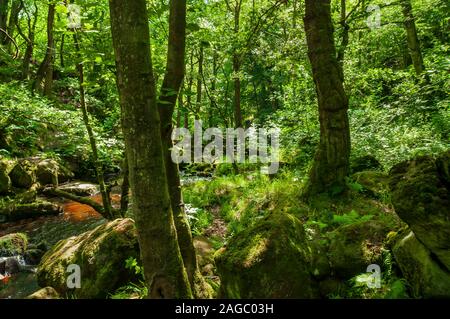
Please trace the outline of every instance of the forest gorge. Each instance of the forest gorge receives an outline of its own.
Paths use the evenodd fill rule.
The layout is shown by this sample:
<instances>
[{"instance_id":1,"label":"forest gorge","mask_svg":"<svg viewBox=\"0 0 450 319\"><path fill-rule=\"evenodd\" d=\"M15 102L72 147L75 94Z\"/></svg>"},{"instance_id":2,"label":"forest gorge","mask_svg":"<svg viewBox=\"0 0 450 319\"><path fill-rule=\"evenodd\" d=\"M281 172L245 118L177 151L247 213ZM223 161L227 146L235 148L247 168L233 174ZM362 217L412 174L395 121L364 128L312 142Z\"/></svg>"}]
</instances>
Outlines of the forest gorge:
<instances>
[{"instance_id":1,"label":"forest gorge","mask_svg":"<svg viewBox=\"0 0 450 319\"><path fill-rule=\"evenodd\" d=\"M0 0L0 298L63 299L138 299L142 298L185 299L239 298L357 299L450 298L450 151L449 147L450 119L450 2L442 0L171 0L156 1ZM279 150L269 146L267 152L277 157L277 170L265 174L262 161L250 159L255 142L248 136L231 136L232 152L209 161L195 155L195 161L176 163L172 152L182 139L174 134L178 128L195 135L198 122L206 129L279 130ZM196 146L208 149L209 140L204 136L186 152L194 154ZM234 150L246 160L237 162ZM229 146L228 137L219 147Z\"/></svg>"}]
</instances>

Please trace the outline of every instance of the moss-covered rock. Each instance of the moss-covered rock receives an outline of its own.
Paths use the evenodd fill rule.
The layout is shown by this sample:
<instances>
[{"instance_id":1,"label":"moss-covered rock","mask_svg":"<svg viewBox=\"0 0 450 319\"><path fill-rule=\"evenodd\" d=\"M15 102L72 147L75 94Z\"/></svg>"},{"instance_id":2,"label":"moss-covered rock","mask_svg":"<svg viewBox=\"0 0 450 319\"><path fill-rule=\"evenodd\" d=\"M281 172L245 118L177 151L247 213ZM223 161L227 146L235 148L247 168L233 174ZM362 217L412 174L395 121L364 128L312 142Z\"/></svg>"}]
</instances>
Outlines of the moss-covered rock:
<instances>
[{"instance_id":1,"label":"moss-covered rock","mask_svg":"<svg viewBox=\"0 0 450 319\"><path fill-rule=\"evenodd\" d=\"M351 160L351 171L354 173L369 170L382 170L383 168L381 164L374 156L370 155L365 155L367 156L363 156L355 158Z\"/></svg>"},{"instance_id":2,"label":"moss-covered rock","mask_svg":"<svg viewBox=\"0 0 450 319\"><path fill-rule=\"evenodd\" d=\"M311 273L311 251L306 238L302 224L297 218L291 215L282 213L271 213L252 227L239 233L232 238L227 245L219 250L214 256L221 281L219 296L225 298L313 298L318 296L317 288Z\"/></svg>"},{"instance_id":3,"label":"moss-covered rock","mask_svg":"<svg viewBox=\"0 0 450 319\"><path fill-rule=\"evenodd\" d=\"M130 257L139 258L139 250L136 229L132 219L118 219L109 223L100 226L86 233L60 241L44 255L38 267L37 276L38 282L41 287L52 286L62 295L73 295L78 298L103 298L128 282L136 279L134 272L125 268L125 260ZM79 264L81 271L81 289L69 289L66 284L67 276L71 274L66 272L70 264Z\"/></svg>"},{"instance_id":4,"label":"moss-covered rock","mask_svg":"<svg viewBox=\"0 0 450 319\"><path fill-rule=\"evenodd\" d=\"M418 240L434 253L450 272L450 176L449 171L450 155L450 151L439 156L436 160L430 156L419 157L413 160L401 163L395 166L390 173L390 180L389 184L392 196L392 201L396 212L403 221L407 223L414 233Z\"/></svg>"},{"instance_id":5,"label":"moss-covered rock","mask_svg":"<svg viewBox=\"0 0 450 319\"><path fill-rule=\"evenodd\" d=\"M11 182L10 178L8 174L7 168L7 164L1 161L0 162L0 195L4 194L8 194L11 188Z\"/></svg>"},{"instance_id":6,"label":"moss-covered rock","mask_svg":"<svg viewBox=\"0 0 450 319\"><path fill-rule=\"evenodd\" d=\"M356 173L352 175L352 179L363 187L362 192L370 196L377 198L381 198L383 195L388 194L389 190L388 183L388 175L382 172L378 171L362 171Z\"/></svg>"},{"instance_id":7,"label":"moss-covered rock","mask_svg":"<svg viewBox=\"0 0 450 319\"><path fill-rule=\"evenodd\" d=\"M0 257L5 257L19 255L23 254L27 248L28 240L26 235L22 233L11 233L0 238Z\"/></svg>"},{"instance_id":8,"label":"moss-covered rock","mask_svg":"<svg viewBox=\"0 0 450 319\"><path fill-rule=\"evenodd\" d=\"M9 175L11 179L12 185L16 187L21 188L29 189L36 181L36 166L31 162L27 160L20 160L14 167L11 171Z\"/></svg>"},{"instance_id":9,"label":"moss-covered rock","mask_svg":"<svg viewBox=\"0 0 450 319\"><path fill-rule=\"evenodd\" d=\"M24 204L6 203L0 206L0 222L8 222L31 218L35 218L43 216L51 216L58 215L63 212L62 208L56 204L44 201L38 201L36 202Z\"/></svg>"},{"instance_id":10,"label":"moss-covered rock","mask_svg":"<svg viewBox=\"0 0 450 319\"><path fill-rule=\"evenodd\" d=\"M54 160L50 159L36 159L36 171L37 181L42 185L46 185L50 184L55 185L65 182L72 178L73 178L74 174L68 169Z\"/></svg>"},{"instance_id":11,"label":"moss-covered rock","mask_svg":"<svg viewBox=\"0 0 450 319\"><path fill-rule=\"evenodd\" d=\"M54 288L50 287L45 287L35 292L27 297L26 299L59 299L60 297L58 293Z\"/></svg>"},{"instance_id":12,"label":"moss-covered rock","mask_svg":"<svg viewBox=\"0 0 450 319\"><path fill-rule=\"evenodd\" d=\"M363 221L348 225L342 226L338 228L329 234L330 238L330 244L328 254L332 270L337 276L343 279L348 279L356 275L366 272L367 266L376 263L380 263L384 239L390 230L388 226L381 222L376 220L370 220L368 221Z\"/></svg>"},{"instance_id":13,"label":"moss-covered rock","mask_svg":"<svg viewBox=\"0 0 450 319\"><path fill-rule=\"evenodd\" d=\"M450 275L448 271L443 268L444 266L434 260L431 252L417 240L413 232L410 232L398 241L394 246L392 251L399 267L403 275L408 282L413 297L436 298L450 298Z\"/></svg>"}]
</instances>

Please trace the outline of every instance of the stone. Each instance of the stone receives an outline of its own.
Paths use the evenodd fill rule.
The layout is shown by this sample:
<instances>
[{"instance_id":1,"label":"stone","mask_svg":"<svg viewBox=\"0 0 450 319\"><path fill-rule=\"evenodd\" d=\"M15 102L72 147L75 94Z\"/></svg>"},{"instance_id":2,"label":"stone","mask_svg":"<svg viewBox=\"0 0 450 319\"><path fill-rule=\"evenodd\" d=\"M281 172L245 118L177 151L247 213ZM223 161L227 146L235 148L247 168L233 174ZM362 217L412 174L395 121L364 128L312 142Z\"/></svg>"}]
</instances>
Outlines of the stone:
<instances>
[{"instance_id":1,"label":"stone","mask_svg":"<svg viewBox=\"0 0 450 319\"><path fill-rule=\"evenodd\" d=\"M32 187L36 182L36 166L31 162L27 160L20 160L14 167L11 171L9 175L13 186L20 188L28 189Z\"/></svg>"},{"instance_id":2,"label":"stone","mask_svg":"<svg viewBox=\"0 0 450 319\"><path fill-rule=\"evenodd\" d=\"M421 297L426 298L450 298L450 275L443 265L436 261L432 254L416 237L411 230L407 235L400 239L394 246L392 251L398 265L404 277L408 283L413 297L417 298Z\"/></svg>"},{"instance_id":3,"label":"stone","mask_svg":"<svg viewBox=\"0 0 450 319\"><path fill-rule=\"evenodd\" d=\"M37 270L38 283L42 287L52 286L61 295L72 295L77 298L104 298L122 286L138 279L134 271L125 268L125 261L129 258L139 258L139 248L134 220L129 219L118 219L99 226L93 230L80 235L61 240L43 256ZM73 264L79 265L81 272L81 289L69 289L66 283L68 274L67 267Z\"/></svg>"},{"instance_id":4,"label":"stone","mask_svg":"<svg viewBox=\"0 0 450 319\"><path fill-rule=\"evenodd\" d=\"M28 240L26 235L22 233L12 233L4 236L0 237L0 257L8 257L22 254L27 250Z\"/></svg>"},{"instance_id":5,"label":"stone","mask_svg":"<svg viewBox=\"0 0 450 319\"><path fill-rule=\"evenodd\" d=\"M372 264L376 263L380 264L382 255L383 242L390 230L388 226L377 220L369 220L342 226L333 231L330 235L330 243L328 253L331 269L340 279L349 279L355 276L366 272L367 267Z\"/></svg>"},{"instance_id":6,"label":"stone","mask_svg":"<svg viewBox=\"0 0 450 319\"><path fill-rule=\"evenodd\" d=\"M366 156L362 156L352 159L351 162L351 172L354 173L362 171L371 170L382 170L382 167L383 168L381 164L374 156L370 155L364 155Z\"/></svg>"},{"instance_id":7,"label":"stone","mask_svg":"<svg viewBox=\"0 0 450 319\"><path fill-rule=\"evenodd\" d=\"M393 205L397 214L411 229L414 233L417 239L439 259L442 264L450 271L450 176L449 171L450 155L449 151L435 158L428 156L424 156L408 161L399 164L393 167L390 173L390 179L389 184L391 191L391 196Z\"/></svg>"},{"instance_id":8,"label":"stone","mask_svg":"<svg viewBox=\"0 0 450 319\"><path fill-rule=\"evenodd\" d=\"M215 259L218 273L221 279L221 284L219 294L219 298L313 298L318 296L317 288L311 274L311 251L302 224L299 219L289 214L281 213L271 213L251 227L235 235L226 245L216 252Z\"/></svg>"},{"instance_id":9,"label":"stone","mask_svg":"<svg viewBox=\"0 0 450 319\"><path fill-rule=\"evenodd\" d=\"M11 188L11 182L10 178L8 174L7 165L6 163L0 161L0 195L8 194L10 192Z\"/></svg>"},{"instance_id":10,"label":"stone","mask_svg":"<svg viewBox=\"0 0 450 319\"><path fill-rule=\"evenodd\" d=\"M60 299L60 297L58 293L54 288L50 287L45 287L35 292L27 297L25 298L28 299Z\"/></svg>"}]
</instances>

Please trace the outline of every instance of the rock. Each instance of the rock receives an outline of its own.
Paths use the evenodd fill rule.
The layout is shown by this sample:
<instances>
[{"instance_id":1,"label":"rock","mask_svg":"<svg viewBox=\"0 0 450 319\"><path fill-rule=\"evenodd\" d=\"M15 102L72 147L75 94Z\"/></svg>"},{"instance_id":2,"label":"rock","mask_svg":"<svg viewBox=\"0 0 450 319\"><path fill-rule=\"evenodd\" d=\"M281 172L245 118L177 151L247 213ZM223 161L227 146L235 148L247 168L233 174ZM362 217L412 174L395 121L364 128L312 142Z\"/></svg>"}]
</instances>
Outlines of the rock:
<instances>
[{"instance_id":1,"label":"rock","mask_svg":"<svg viewBox=\"0 0 450 319\"><path fill-rule=\"evenodd\" d=\"M13 233L0 237L0 257L6 257L23 254L27 250L28 240L26 235L22 233Z\"/></svg>"},{"instance_id":2,"label":"rock","mask_svg":"<svg viewBox=\"0 0 450 319\"><path fill-rule=\"evenodd\" d=\"M27 297L25 298L28 299L60 299L60 297L56 290L54 288L50 287L45 287L35 292Z\"/></svg>"},{"instance_id":3,"label":"rock","mask_svg":"<svg viewBox=\"0 0 450 319\"><path fill-rule=\"evenodd\" d=\"M42 287L51 286L62 295L70 294L77 298L103 298L125 284L137 279L133 271L125 268L125 262L129 257L139 258L139 249L134 221L130 219L119 219L102 225L86 233L60 241L44 255L38 267L37 274L38 283ZM66 284L67 276L71 274L66 272L67 266L73 264L79 265L81 270L81 289L69 289Z\"/></svg>"},{"instance_id":4,"label":"rock","mask_svg":"<svg viewBox=\"0 0 450 319\"><path fill-rule=\"evenodd\" d=\"M66 192L71 193L75 195L84 197L91 196L92 196L98 192L98 186L95 184L90 183L86 182L73 182L62 185L60 185L59 189Z\"/></svg>"},{"instance_id":5,"label":"rock","mask_svg":"<svg viewBox=\"0 0 450 319\"><path fill-rule=\"evenodd\" d=\"M41 185L46 185L51 184L56 186L59 184L58 180L58 176L59 166L57 162L53 160L49 159L46 159L41 161L37 164L36 175L37 179Z\"/></svg>"},{"instance_id":6,"label":"rock","mask_svg":"<svg viewBox=\"0 0 450 319\"><path fill-rule=\"evenodd\" d=\"M38 161L37 165L37 169L36 173L37 179L41 185L47 185L51 184L55 186L59 184L67 181L73 178L74 174L68 169L54 160L50 159L46 159Z\"/></svg>"},{"instance_id":7,"label":"rock","mask_svg":"<svg viewBox=\"0 0 450 319\"><path fill-rule=\"evenodd\" d=\"M7 164L3 162L0 161L0 195L9 193L11 188L11 182L10 178L8 174L7 168Z\"/></svg>"},{"instance_id":8,"label":"rock","mask_svg":"<svg viewBox=\"0 0 450 319\"><path fill-rule=\"evenodd\" d=\"M417 239L413 232L409 232L408 234L396 243L392 250L398 265L409 285L413 297L436 298L450 298L450 275L443 265L435 261L431 252L422 244Z\"/></svg>"},{"instance_id":9,"label":"rock","mask_svg":"<svg viewBox=\"0 0 450 319\"><path fill-rule=\"evenodd\" d=\"M5 262L5 266L4 268L6 273L10 275L15 274L20 272L20 264L16 257L9 257L5 259L4 264ZM0 268L2 268L1 266Z\"/></svg>"},{"instance_id":10,"label":"rock","mask_svg":"<svg viewBox=\"0 0 450 319\"><path fill-rule=\"evenodd\" d=\"M352 179L362 186L364 186L362 192L372 197L379 198L389 193L388 181L388 177L385 173L377 171L362 171L356 173L352 175Z\"/></svg>"},{"instance_id":11,"label":"rock","mask_svg":"<svg viewBox=\"0 0 450 319\"><path fill-rule=\"evenodd\" d=\"M16 221L29 218L34 218L44 216L51 216L58 215L63 212L62 208L56 204L48 202L43 201L39 201L29 204L7 204L4 206L0 206L0 219L4 222Z\"/></svg>"},{"instance_id":12,"label":"rock","mask_svg":"<svg viewBox=\"0 0 450 319\"><path fill-rule=\"evenodd\" d=\"M351 167L351 172L355 173L358 172L369 170L382 170L383 168L381 164L374 156L370 155L368 155L364 156L358 157L352 160L350 165Z\"/></svg>"},{"instance_id":13,"label":"rock","mask_svg":"<svg viewBox=\"0 0 450 319\"><path fill-rule=\"evenodd\" d=\"M318 296L311 272L311 253L302 224L297 218L291 215L282 213L273 213L258 222L254 226L239 233L230 239L229 243L215 254L216 265L221 281L219 297L224 298L312 298Z\"/></svg>"},{"instance_id":14,"label":"rock","mask_svg":"<svg viewBox=\"0 0 450 319\"><path fill-rule=\"evenodd\" d=\"M358 222L353 224L342 226L333 231L330 235L331 240L328 253L330 264L332 269L339 278L344 279L348 279L362 273L365 273L368 265L376 263L381 264L381 256L384 239L390 230L387 226L380 222L375 220Z\"/></svg>"},{"instance_id":15,"label":"rock","mask_svg":"<svg viewBox=\"0 0 450 319\"><path fill-rule=\"evenodd\" d=\"M12 185L19 188L29 189L36 181L36 166L28 160L21 160L16 164L12 170L9 175L11 179Z\"/></svg>"},{"instance_id":16,"label":"rock","mask_svg":"<svg viewBox=\"0 0 450 319\"><path fill-rule=\"evenodd\" d=\"M42 257L45 253L45 251L38 249L28 249L23 256L24 258L25 263L29 265L38 265L42 258Z\"/></svg>"},{"instance_id":17,"label":"rock","mask_svg":"<svg viewBox=\"0 0 450 319\"><path fill-rule=\"evenodd\" d=\"M391 190L392 200L395 210L399 217L406 223L407 223L419 241L435 254L442 264L450 271L450 176L449 171L450 151L439 156L436 160L429 156L419 157L413 160L401 163L392 168L390 175L390 180L389 185Z\"/></svg>"}]
</instances>

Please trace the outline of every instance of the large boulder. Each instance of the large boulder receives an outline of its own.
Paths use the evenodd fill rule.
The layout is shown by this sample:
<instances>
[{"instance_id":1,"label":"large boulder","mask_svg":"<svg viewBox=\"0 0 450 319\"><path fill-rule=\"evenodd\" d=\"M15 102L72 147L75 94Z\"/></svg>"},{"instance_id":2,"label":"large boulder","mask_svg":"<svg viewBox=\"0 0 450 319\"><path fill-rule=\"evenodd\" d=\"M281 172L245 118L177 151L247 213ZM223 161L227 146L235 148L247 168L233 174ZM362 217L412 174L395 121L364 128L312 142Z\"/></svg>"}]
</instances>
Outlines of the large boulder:
<instances>
[{"instance_id":1,"label":"large boulder","mask_svg":"<svg viewBox=\"0 0 450 319\"><path fill-rule=\"evenodd\" d=\"M58 215L63 212L62 208L57 204L44 201L35 201L37 202L23 204L7 203L3 205L0 205L0 223L4 222L8 222L31 218L35 218L43 216L53 216Z\"/></svg>"},{"instance_id":2,"label":"large boulder","mask_svg":"<svg viewBox=\"0 0 450 319\"><path fill-rule=\"evenodd\" d=\"M20 188L29 189L36 181L36 166L31 162L27 160L21 160L16 164L12 170L9 175L11 179L13 186Z\"/></svg>"},{"instance_id":3,"label":"large boulder","mask_svg":"<svg viewBox=\"0 0 450 319\"><path fill-rule=\"evenodd\" d=\"M368 266L372 264L381 264L381 257L384 240L390 230L388 226L381 222L373 220L357 222L349 225L342 226L330 233L330 242L328 254L331 267L336 276L343 279L348 279L362 273L366 272Z\"/></svg>"},{"instance_id":4,"label":"large boulder","mask_svg":"<svg viewBox=\"0 0 450 319\"><path fill-rule=\"evenodd\" d=\"M419 241L429 249L450 272L450 175L449 171L450 155L450 151L443 154L436 159L430 156L419 157L413 160L401 163L392 168L390 175L390 180L389 185L391 190L392 200L396 212L403 221L407 223Z\"/></svg>"},{"instance_id":5,"label":"large boulder","mask_svg":"<svg viewBox=\"0 0 450 319\"><path fill-rule=\"evenodd\" d=\"M381 164L374 156L370 155L364 155L366 156L362 156L352 159L350 164L351 168L351 171L354 173L362 171L371 170L381 170L384 168Z\"/></svg>"},{"instance_id":6,"label":"large boulder","mask_svg":"<svg viewBox=\"0 0 450 319\"><path fill-rule=\"evenodd\" d=\"M381 198L389 193L388 182L388 175L382 172L378 171L361 171L352 175L352 179L362 186L362 191L363 193L375 198Z\"/></svg>"},{"instance_id":7,"label":"large boulder","mask_svg":"<svg viewBox=\"0 0 450 319\"><path fill-rule=\"evenodd\" d=\"M51 184L56 186L60 183L66 182L73 177L73 173L68 169L62 165L60 165L57 161L50 159L45 159L41 160L38 160L36 165L37 171L36 169L36 174L38 182L42 185L47 185Z\"/></svg>"},{"instance_id":8,"label":"large boulder","mask_svg":"<svg viewBox=\"0 0 450 319\"><path fill-rule=\"evenodd\" d=\"M139 250L135 225L132 219L118 219L117 220L104 224L86 233L60 241L44 255L38 267L37 274L38 283L42 287L52 286L61 295L69 294L79 298L104 298L121 286L136 279L134 272L125 268L125 261L130 257L139 258ZM81 272L81 288L71 290L67 286L67 278L71 273L67 271L67 267L73 264L79 265Z\"/></svg>"},{"instance_id":9,"label":"large boulder","mask_svg":"<svg viewBox=\"0 0 450 319\"><path fill-rule=\"evenodd\" d=\"M409 285L413 297L436 298L450 298L450 274L443 267L440 263L435 261L431 253L416 237L413 232L410 232L398 241L394 246L392 250L398 265Z\"/></svg>"},{"instance_id":10,"label":"large boulder","mask_svg":"<svg viewBox=\"0 0 450 319\"><path fill-rule=\"evenodd\" d=\"M282 213L272 213L250 228L239 233L232 238L227 245L215 253L215 260L221 281L219 296L223 298L313 298L319 296L311 271L311 251L306 238L302 223L294 216Z\"/></svg>"},{"instance_id":11,"label":"large boulder","mask_svg":"<svg viewBox=\"0 0 450 319\"><path fill-rule=\"evenodd\" d=\"M11 256L20 255L26 251L28 243L28 240L26 235L22 233L12 233L4 236L0 237L0 257L7 257Z\"/></svg>"}]
</instances>

